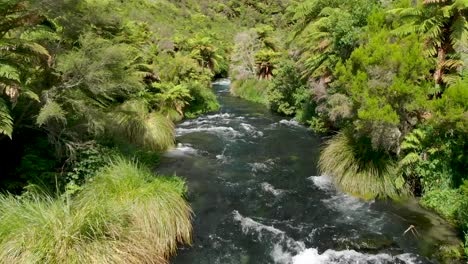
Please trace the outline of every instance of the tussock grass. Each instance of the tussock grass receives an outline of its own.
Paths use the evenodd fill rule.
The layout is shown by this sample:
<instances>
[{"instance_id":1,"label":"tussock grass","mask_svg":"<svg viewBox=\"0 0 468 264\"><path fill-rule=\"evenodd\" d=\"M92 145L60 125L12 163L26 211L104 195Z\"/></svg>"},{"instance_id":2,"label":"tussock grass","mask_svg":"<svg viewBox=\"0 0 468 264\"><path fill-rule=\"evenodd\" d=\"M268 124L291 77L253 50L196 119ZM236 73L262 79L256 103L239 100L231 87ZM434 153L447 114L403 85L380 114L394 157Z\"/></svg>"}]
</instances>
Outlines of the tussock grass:
<instances>
[{"instance_id":1,"label":"tussock grass","mask_svg":"<svg viewBox=\"0 0 468 264\"><path fill-rule=\"evenodd\" d=\"M176 177L154 177L149 170L129 161L119 158L102 170L73 197L67 196L58 199L34 193L19 197L8 195L0 195L0 263L167 263L168 257L175 253L178 243L190 244L191 240L191 221L192 211L183 197L186 190L184 182Z\"/></svg>"},{"instance_id":2,"label":"tussock grass","mask_svg":"<svg viewBox=\"0 0 468 264\"><path fill-rule=\"evenodd\" d=\"M165 150L175 145L175 128L173 122L168 118L159 113L153 112L149 112L146 103L142 100L131 100L123 104L120 111L112 117L115 119L117 125L114 125L111 130L115 133L122 136L130 142L152 150Z\"/></svg>"},{"instance_id":3,"label":"tussock grass","mask_svg":"<svg viewBox=\"0 0 468 264\"><path fill-rule=\"evenodd\" d=\"M335 182L340 189L351 194L368 200L376 198L384 198L389 197L397 199L408 194L404 187L397 189L396 182L398 174L397 165L388 154L380 151L373 150L371 144L364 139L355 140L349 133L343 132L333 137L327 144L321 154L319 161L319 167L322 173L333 176Z\"/></svg>"}]
</instances>

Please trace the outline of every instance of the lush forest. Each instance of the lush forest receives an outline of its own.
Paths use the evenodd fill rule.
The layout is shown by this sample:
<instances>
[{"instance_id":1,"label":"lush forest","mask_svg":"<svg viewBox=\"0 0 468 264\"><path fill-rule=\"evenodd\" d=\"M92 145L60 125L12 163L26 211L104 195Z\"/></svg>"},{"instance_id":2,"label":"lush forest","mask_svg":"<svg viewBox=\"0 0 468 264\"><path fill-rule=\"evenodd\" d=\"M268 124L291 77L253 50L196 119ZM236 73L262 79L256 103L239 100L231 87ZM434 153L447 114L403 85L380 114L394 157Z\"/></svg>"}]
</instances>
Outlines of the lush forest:
<instances>
[{"instance_id":1,"label":"lush forest","mask_svg":"<svg viewBox=\"0 0 468 264\"><path fill-rule=\"evenodd\" d=\"M160 154L175 145L174 123L217 110L220 106L211 88L212 80L230 76L232 94L264 105L275 112L298 120L326 139L319 163L321 173L332 176L341 190L364 199L393 199L404 203L406 197L418 197L421 205L438 213L459 229L465 244L447 251L453 257L461 259L468 254L468 71L468 0L374 0L277 0L273 1L147 0L118 1L110 0L0 0L0 145L4 153L0 168L0 262L25 263L167 263L180 244L190 244L192 236L192 211L186 200L187 185L180 177L154 174Z\"/></svg>"}]
</instances>

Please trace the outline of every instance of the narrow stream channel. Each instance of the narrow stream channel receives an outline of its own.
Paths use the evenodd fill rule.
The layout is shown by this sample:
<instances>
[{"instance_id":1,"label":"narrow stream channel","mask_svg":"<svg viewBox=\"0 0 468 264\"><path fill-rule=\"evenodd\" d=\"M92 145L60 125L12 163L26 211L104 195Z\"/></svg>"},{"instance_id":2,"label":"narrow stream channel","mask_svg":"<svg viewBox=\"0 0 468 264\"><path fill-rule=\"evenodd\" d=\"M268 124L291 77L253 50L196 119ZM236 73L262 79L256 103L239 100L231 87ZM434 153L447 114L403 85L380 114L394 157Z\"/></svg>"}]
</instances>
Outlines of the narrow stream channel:
<instances>
[{"instance_id":1,"label":"narrow stream channel","mask_svg":"<svg viewBox=\"0 0 468 264\"><path fill-rule=\"evenodd\" d=\"M335 190L329 178L318 174L316 163L318 159L322 140L304 127L295 122L273 114L261 106L230 96L228 80L213 84L223 108L219 112L206 115L193 120L187 120L177 126L178 147L162 157L158 172L179 175L187 179L189 190L188 198L195 212L193 247L180 249L179 254L172 262L178 264L278 263L284 264L355 263L432 263L429 257L437 243L436 236L453 235L423 214L391 202L364 202ZM419 234L404 233L410 225L414 225Z\"/></svg>"}]
</instances>

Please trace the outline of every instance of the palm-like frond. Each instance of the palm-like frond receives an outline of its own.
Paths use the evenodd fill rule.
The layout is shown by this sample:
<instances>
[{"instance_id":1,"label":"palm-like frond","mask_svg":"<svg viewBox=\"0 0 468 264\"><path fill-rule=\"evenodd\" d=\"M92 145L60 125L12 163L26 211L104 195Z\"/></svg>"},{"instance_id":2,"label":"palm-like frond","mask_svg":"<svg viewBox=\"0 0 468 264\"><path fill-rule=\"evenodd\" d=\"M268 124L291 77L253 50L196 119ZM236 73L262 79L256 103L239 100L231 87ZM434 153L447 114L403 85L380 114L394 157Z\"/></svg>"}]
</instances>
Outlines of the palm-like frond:
<instances>
[{"instance_id":1,"label":"palm-like frond","mask_svg":"<svg viewBox=\"0 0 468 264\"><path fill-rule=\"evenodd\" d=\"M0 99L0 134L6 135L7 136L11 138L12 137L13 127L13 119L10 113L10 111L6 101L1 98Z\"/></svg>"},{"instance_id":2,"label":"palm-like frond","mask_svg":"<svg viewBox=\"0 0 468 264\"><path fill-rule=\"evenodd\" d=\"M424 36L427 46L425 52L425 56L437 58L434 75L434 80L437 87L442 83L450 85L447 81L452 81L449 77L443 76L448 72L453 73L455 68L461 66L456 62L447 58L448 56L468 39L468 22L466 18L466 12L468 12L468 1L464 0L445 1L443 0L424 0L422 6L407 8L401 8L390 10L389 13L398 15L405 23L400 27L394 30L395 34L400 36L415 33ZM439 92L443 92L442 88Z\"/></svg>"}]
</instances>

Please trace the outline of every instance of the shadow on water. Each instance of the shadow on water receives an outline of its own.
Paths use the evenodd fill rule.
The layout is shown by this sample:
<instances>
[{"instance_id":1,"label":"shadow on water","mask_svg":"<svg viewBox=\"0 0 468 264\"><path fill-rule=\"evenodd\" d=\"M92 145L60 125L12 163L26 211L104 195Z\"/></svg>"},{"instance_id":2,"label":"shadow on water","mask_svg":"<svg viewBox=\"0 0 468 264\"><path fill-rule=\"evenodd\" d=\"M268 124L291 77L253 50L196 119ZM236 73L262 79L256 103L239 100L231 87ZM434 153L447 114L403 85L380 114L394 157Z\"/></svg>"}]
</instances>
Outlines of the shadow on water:
<instances>
[{"instance_id":1,"label":"shadow on water","mask_svg":"<svg viewBox=\"0 0 468 264\"><path fill-rule=\"evenodd\" d=\"M433 263L427 256L433 253L438 241L454 235L453 231L436 216L429 217L416 206L409 207L388 202L364 202L336 191L329 177L318 175L317 164L321 143L321 139L294 121L288 120L271 113L262 106L229 96L229 82L214 84L222 107L219 112L208 114L192 120L186 120L177 126L178 147L168 152L162 160L158 173L175 174L186 178L189 189L188 198L195 212L193 247L179 249L179 255L171 261L178 264L213 263L256 263L308 264L323 263ZM416 227L419 237L409 233L402 235L411 224Z\"/></svg>"}]
</instances>

